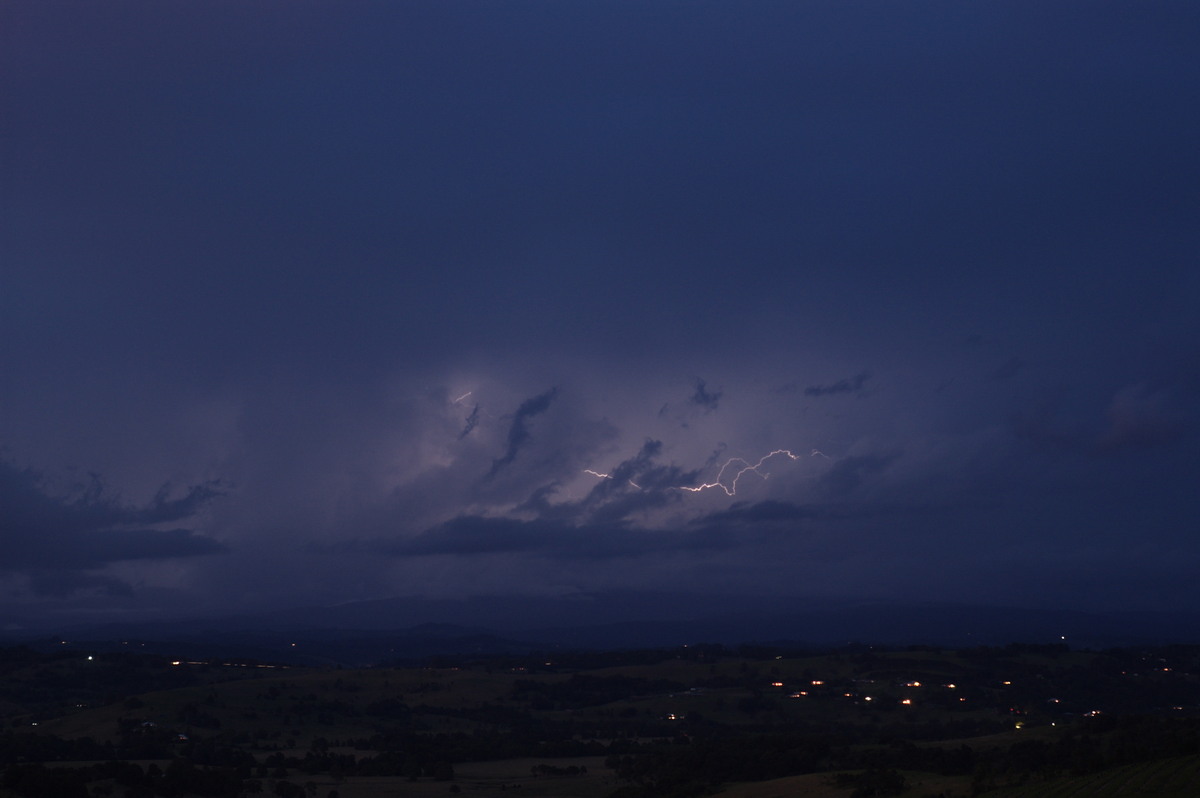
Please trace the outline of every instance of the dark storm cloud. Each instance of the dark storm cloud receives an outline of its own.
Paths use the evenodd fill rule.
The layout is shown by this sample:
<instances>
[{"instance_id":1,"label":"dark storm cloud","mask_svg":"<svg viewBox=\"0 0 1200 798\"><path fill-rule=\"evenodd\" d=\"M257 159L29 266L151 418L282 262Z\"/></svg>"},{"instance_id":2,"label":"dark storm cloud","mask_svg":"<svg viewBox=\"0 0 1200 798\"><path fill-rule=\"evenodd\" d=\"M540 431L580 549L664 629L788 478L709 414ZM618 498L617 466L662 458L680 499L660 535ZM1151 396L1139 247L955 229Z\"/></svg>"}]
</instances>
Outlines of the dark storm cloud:
<instances>
[{"instance_id":1,"label":"dark storm cloud","mask_svg":"<svg viewBox=\"0 0 1200 798\"><path fill-rule=\"evenodd\" d=\"M507 447L504 457L494 460L487 477L494 477L500 470L514 461L521 447L529 440L528 419L546 411L550 406L558 392L558 388L553 388L543 393L525 400L519 407L513 419L507 435Z\"/></svg>"},{"instance_id":2,"label":"dark storm cloud","mask_svg":"<svg viewBox=\"0 0 1200 798\"><path fill-rule=\"evenodd\" d=\"M1117 391L1102 414L1087 415L1076 413L1067 414L1056 404L1045 402L1035 408L1023 411L1013 416L1013 430L1017 437L1030 441L1042 447L1096 457L1115 456L1168 446L1184 439L1188 431L1185 415L1167 391L1151 391L1142 385L1133 385Z\"/></svg>"},{"instance_id":3,"label":"dark storm cloud","mask_svg":"<svg viewBox=\"0 0 1200 798\"><path fill-rule=\"evenodd\" d=\"M824 512L813 507L797 505L789 502L774 500L768 500L753 503L739 502L732 505L726 510L710 513L692 523L704 525L741 525L767 523L789 523L809 520L824 516Z\"/></svg>"},{"instance_id":4,"label":"dark storm cloud","mask_svg":"<svg viewBox=\"0 0 1200 798\"><path fill-rule=\"evenodd\" d=\"M707 391L705 380L697 378L695 382L695 391L688 401L693 405L703 408L706 412L716 410L722 395L722 391Z\"/></svg>"},{"instance_id":5,"label":"dark storm cloud","mask_svg":"<svg viewBox=\"0 0 1200 798\"><path fill-rule=\"evenodd\" d=\"M559 486L544 486L514 512L536 515L535 519L462 515L405 539L364 543L367 549L403 558L436 555L483 555L525 553L565 560L601 560L752 547L779 536L795 535L806 522L838 515L819 508L782 501L738 502L729 508L700 515L685 523L661 528L647 525L640 520L643 513L681 500L687 495L678 486L694 484L700 474L656 462L662 451L661 441L647 440L636 455L619 464L580 501L552 502Z\"/></svg>"},{"instance_id":6,"label":"dark storm cloud","mask_svg":"<svg viewBox=\"0 0 1200 798\"><path fill-rule=\"evenodd\" d=\"M409 540L378 545L378 552L398 557L415 557L439 555L461 556L522 553L564 560L604 560L625 558L632 559L657 554L679 554L736 549L760 543L768 535L777 534L779 530L775 524L751 524L740 518L737 522L702 522L685 529L658 529L600 522L575 524L558 521L529 520L464 516L430 529Z\"/></svg>"},{"instance_id":7,"label":"dark storm cloud","mask_svg":"<svg viewBox=\"0 0 1200 798\"><path fill-rule=\"evenodd\" d=\"M698 476L696 472L685 471L676 466L658 464L657 459L663 451L663 442L648 438L634 456L618 464L610 473L607 480L597 484L583 502L584 506L603 502L615 494L627 491L629 486L641 491L659 491L691 484Z\"/></svg>"},{"instance_id":8,"label":"dark storm cloud","mask_svg":"<svg viewBox=\"0 0 1200 798\"><path fill-rule=\"evenodd\" d=\"M466 420L463 428L459 435L460 440L464 438L472 432L478 424L479 419L480 405L476 403Z\"/></svg>"},{"instance_id":9,"label":"dark storm cloud","mask_svg":"<svg viewBox=\"0 0 1200 798\"><path fill-rule=\"evenodd\" d=\"M667 402L662 405L657 414L659 418L672 420L684 429L690 428L696 417L698 411L704 414L712 413L718 409L723 394L721 390L710 391L705 380L698 377L693 381L693 391L688 398L674 407L671 402Z\"/></svg>"},{"instance_id":10,"label":"dark storm cloud","mask_svg":"<svg viewBox=\"0 0 1200 798\"><path fill-rule=\"evenodd\" d=\"M602 559L618 557L634 557L651 550L661 549L666 543L644 533L621 526L606 526L598 524L571 525L561 522L466 516L454 519L424 532L413 539L384 546L382 552L403 557L439 555L474 555L508 553L521 553L571 559Z\"/></svg>"},{"instance_id":11,"label":"dark storm cloud","mask_svg":"<svg viewBox=\"0 0 1200 798\"><path fill-rule=\"evenodd\" d=\"M5 471L0 591L111 597L137 583L131 610L155 588L241 608L268 596L282 605L426 592L520 592L550 581L558 589L717 580L728 590L932 591L962 599L990 581L1007 598L1008 573L1037 572L1023 601L1049 600L1052 571L1094 546L1096 583L1120 584L1131 546L1144 553L1141 571L1196 564L1200 336L1197 205L1200 182L1200 16L1193 0L1005 3L510 1L499 3L89 3L75 9L32 0L0 3L0 96L5 97L0 272L0 449L50 475L86 462L116 487L18 488ZM775 458L762 473L696 493L685 492L782 448L826 457ZM821 535L840 565L808 568L801 542ZM239 488L218 502L216 477ZM194 490L155 491L165 478ZM951 509L905 515L902 506Z\"/></svg>"},{"instance_id":12,"label":"dark storm cloud","mask_svg":"<svg viewBox=\"0 0 1200 798\"><path fill-rule=\"evenodd\" d=\"M662 441L647 439L635 456L620 463L593 487L583 500L575 503L567 503L564 509L578 517L587 517L592 523L609 524L625 523L636 514L679 501L682 497L681 487L694 485L699 477L699 471L684 469L672 464L661 464L656 461L662 450Z\"/></svg>"},{"instance_id":13,"label":"dark storm cloud","mask_svg":"<svg viewBox=\"0 0 1200 798\"><path fill-rule=\"evenodd\" d=\"M569 513L557 512L533 520L504 517L460 516L406 540L370 543L367 548L396 557L415 557L435 555L476 555L526 553L566 560L596 560L640 557L661 553L675 554L750 548L780 537L793 538L811 521L842 516L844 511L816 506L803 506L783 501L739 502L727 509L704 514L680 526L653 528L636 523L631 516L650 505L615 501L610 497L600 512L586 502L571 507ZM649 490L629 495L652 495L657 491Z\"/></svg>"},{"instance_id":14,"label":"dark storm cloud","mask_svg":"<svg viewBox=\"0 0 1200 798\"><path fill-rule=\"evenodd\" d=\"M0 571L19 572L28 570L41 575L33 586L104 581L101 577L49 575L58 572L73 572L97 569L115 562L185 558L224 552L226 547L216 541L182 528L160 529L151 525L182 522L194 517L209 502L221 493L216 484L194 486L178 499L169 499L166 487L147 506L128 506L109 496L102 483L94 475L87 484L66 497L50 494L40 474L0 462L0 544L4 551Z\"/></svg>"},{"instance_id":15,"label":"dark storm cloud","mask_svg":"<svg viewBox=\"0 0 1200 798\"><path fill-rule=\"evenodd\" d=\"M881 473L898 460L900 455L896 453L882 455L866 455L846 457L835 463L820 479L820 485L830 493L836 495L848 494L854 491L870 478Z\"/></svg>"},{"instance_id":16,"label":"dark storm cloud","mask_svg":"<svg viewBox=\"0 0 1200 798\"><path fill-rule=\"evenodd\" d=\"M864 372L849 378L842 379L830 385L824 386L809 386L804 389L804 394L808 396L822 396L845 393L859 393L863 391L865 383L872 375Z\"/></svg>"},{"instance_id":17,"label":"dark storm cloud","mask_svg":"<svg viewBox=\"0 0 1200 798\"><path fill-rule=\"evenodd\" d=\"M665 506L682 498L680 487L693 485L699 478L699 470L686 470L672 464L657 463L663 447L662 441L647 439L635 455L621 462L607 473L596 476L597 482L581 500L555 502L551 500L561 487L556 483L539 488L524 502L515 508L516 512L534 512L540 519L572 524L626 525L639 513Z\"/></svg>"}]
</instances>

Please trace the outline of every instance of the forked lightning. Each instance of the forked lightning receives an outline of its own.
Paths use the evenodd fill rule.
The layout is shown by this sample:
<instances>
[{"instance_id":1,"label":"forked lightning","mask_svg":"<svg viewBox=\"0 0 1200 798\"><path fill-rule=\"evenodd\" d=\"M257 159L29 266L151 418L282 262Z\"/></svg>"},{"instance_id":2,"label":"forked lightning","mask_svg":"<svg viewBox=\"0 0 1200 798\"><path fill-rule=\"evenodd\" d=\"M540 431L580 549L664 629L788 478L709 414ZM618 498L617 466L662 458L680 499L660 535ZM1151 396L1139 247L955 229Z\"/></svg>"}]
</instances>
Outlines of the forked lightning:
<instances>
[{"instance_id":1,"label":"forked lightning","mask_svg":"<svg viewBox=\"0 0 1200 798\"><path fill-rule=\"evenodd\" d=\"M745 473L752 472L766 480L770 474L759 470L765 462L775 456L782 455L794 461L802 457L785 449L777 449L765 455L753 464L742 458L730 458L719 470L715 481L693 486L675 486L666 489L697 493L718 487L731 497L736 495L738 482ZM611 479L612 475L585 468L584 473L603 479ZM741 464L730 481L726 481L725 474L735 464ZM828 456L814 448L809 456L819 456L829 460ZM634 481L628 480L633 487L641 489Z\"/></svg>"}]
</instances>

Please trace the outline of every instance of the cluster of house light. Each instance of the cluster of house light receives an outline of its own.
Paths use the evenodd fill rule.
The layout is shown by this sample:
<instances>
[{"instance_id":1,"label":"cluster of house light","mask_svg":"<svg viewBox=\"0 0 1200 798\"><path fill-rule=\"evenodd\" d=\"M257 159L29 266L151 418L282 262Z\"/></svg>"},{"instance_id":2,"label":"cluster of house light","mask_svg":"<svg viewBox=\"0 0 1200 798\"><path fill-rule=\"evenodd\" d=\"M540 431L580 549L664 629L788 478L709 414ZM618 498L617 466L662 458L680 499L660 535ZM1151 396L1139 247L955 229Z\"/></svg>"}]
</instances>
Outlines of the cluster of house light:
<instances>
[{"instance_id":1,"label":"cluster of house light","mask_svg":"<svg viewBox=\"0 0 1200 798\"><path fill-rule=\"evenodd\" d=\"M924 686L920 681L913 680L904 683L903 686L909 688L920 688ZM805 690L790 693L789 698L800 698L809 696L809 691ZM903 705L910 706L915 702L910 698L903 698L898 702ZM957 688L957 684L953 683L948 683L941 686L945 688L952 690ZM822 680L812 680L810 685L817 686L821 686L826 683ZM784 682L776 681L771 683L772 687L779 688L784 687ZM842 697L849 698L854 698L857 694L850 692L845 692ZM873 696L862 696L862 700L868 702L875 700ZM965 702L966 698L960 697L959 702ZM1012 684L1007 681L1003 684Z\"/></svg>"}]
</instances>

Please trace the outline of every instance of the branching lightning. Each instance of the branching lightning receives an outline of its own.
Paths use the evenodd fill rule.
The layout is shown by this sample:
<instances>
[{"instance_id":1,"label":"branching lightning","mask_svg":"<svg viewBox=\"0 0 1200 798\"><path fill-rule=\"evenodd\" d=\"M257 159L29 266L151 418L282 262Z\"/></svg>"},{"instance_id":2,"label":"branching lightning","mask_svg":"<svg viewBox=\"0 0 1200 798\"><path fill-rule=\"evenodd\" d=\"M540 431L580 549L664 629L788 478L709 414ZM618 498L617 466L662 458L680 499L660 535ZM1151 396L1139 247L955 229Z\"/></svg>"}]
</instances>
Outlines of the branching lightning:
<instances>
[{"instance_id":1,"label":"branching lightning","mask_svg":"<svg viewBox=\"0 0 1200 798\"><path fill-rule=\"evenodd\" d=\"M757 463L752 464L742 458L731 458L719 470L715 481L692 487L682 486L676 489L694 493L698 493L714 488L720 488L729 496L735 496L739 479L748 472L753 472L765 481L770 475L759 470L766 461L778 455L782 455L794 461L801 457L785 449L780 449L771 452L759 459ZM724 479L726 471L735 464L741 464L730 482L727 485Z\"/></svg>"},{"instance_id":2,"label":"branching lightning","mask_svg":"<svg viewBox=\"0 0 1200 798\"><path fill-rule=\"evenodd\" d=\"M666 488L668 490L677 490L698 493L719 487L728 497L736 496L739 479L748 472L752 472L764 480L771 475L759 469L772 457L783 456L793 461L799 460L802 456L785 449L777 449L765 455L753 464L743 458L737 457L729 459L721 466L714 481L694 486L677 486ZM612 479L612 475L585 468L584 473L603 479ZM827 455L814 448L809 456L830 459ZM737 472L729 480L725 473L735 467ZM628 483L638 489L643 489L632 480Z\"/></svg>"}]
</instances>

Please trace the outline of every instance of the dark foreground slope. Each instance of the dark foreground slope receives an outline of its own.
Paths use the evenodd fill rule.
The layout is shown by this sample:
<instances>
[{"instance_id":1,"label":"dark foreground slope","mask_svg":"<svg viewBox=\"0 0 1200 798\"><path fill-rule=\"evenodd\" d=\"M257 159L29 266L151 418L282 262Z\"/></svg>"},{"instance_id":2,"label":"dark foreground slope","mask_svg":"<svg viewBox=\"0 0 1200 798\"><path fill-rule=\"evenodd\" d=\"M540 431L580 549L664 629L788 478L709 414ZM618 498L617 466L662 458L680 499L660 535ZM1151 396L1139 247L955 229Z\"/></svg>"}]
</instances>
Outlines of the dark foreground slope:
<instances>
[{"instance_id":1,"label":"dark foreground slope","mask_svg":"<svg viewBox=\"0 0 1200 798\"><path fill-rule=\"evenodd\" d=\"M740 796L800 777L810 780L806 795L964 795L1072 783L1123 767L1165 774L1162 784L1196 786L1185 764L1200 754L1200 647L1117 649L1095 652L1044 645L962 649L856 647L825 651L707 645L664 650L444 659L420 667L308 668L245 660L193 661L139 655L10 649L2 652L0 759L9 796L114 796L130 798L277 795L365 798L388 795L495 795L515 788L530 796L692 796L729 788Z\"/></svg>"}]
</instances>

